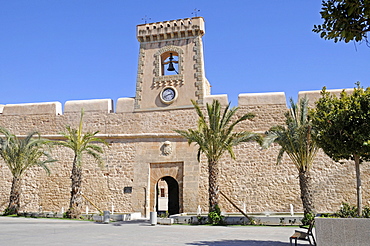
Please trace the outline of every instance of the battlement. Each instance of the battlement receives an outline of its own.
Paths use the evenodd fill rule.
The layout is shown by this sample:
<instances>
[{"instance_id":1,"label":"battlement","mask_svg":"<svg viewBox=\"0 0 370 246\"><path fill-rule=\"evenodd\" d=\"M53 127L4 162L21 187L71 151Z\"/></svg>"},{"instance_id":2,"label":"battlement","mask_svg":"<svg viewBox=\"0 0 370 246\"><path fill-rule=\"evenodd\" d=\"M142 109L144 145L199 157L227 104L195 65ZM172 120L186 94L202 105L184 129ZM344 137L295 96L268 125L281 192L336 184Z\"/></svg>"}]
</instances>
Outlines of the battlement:
<instances>
[{"instance_id":1,"label":"battlement","mask_svg":"<svg viewBox=\"0 0 370 246\"><path fill-rule=\"evenodd\" d=\"M3 110L0 110L1 115L61 115L62 113L62 106L60 102L46 102L44 103L36 103L14 104L8 104L1 106Z\"/></svg>"},{"instance_id":2,"label":"battlement","mask_svg":"<svg viewBox=\"0 0 370 246\"><path fill-rule=\"evenodd\" d=\"M73 100L65 102L64 108L64 112L62 112L62 106L60 102L29 103L21 104L10 104L0 105L0 115L59 115L73 113L79 113L83 107L85 112L118 113L134 113L134 106L135 98L119 98L116 103L116 107L114 108L112 99ZM238 99L238 107L255 106L266 106L271 105L286 106L286 97L284 92L269 92L265 93L247 93L239 94ZM320 98L321 94L321 90L315 91L301 91L298 95L298 100L306 96L309 100L309 105L314 107L314 102ZM222 94L220 95L209 95L204 98L204 103L212 103L213 100L220 100L221 105L225 106L229 103L227 94ZM337 89L333 90L326 90L329 92L337 96L339 96L343 89ZM183 109L174 107L167 109L163 108L162 110ZM350 94L354 89L345 89ZM147 111L151 111L149 108ZM152 109L156 111L157 109Z\"/></svg>"},{"instance_id":3,"label":"battlement","mask_svg":"<svg viewBox=\"0 0 370 246\"><path fill-rule=\"evenodd\" d=\"M318 100L321 96L321 90L318 90L314 91L303 91L299 92L298 96L298 100L305 97L309 100L309 106L312 107L314 106L314 102ZM339 97L342 91L344 90L348 93L352 93L354 89L352 88L348 88L350 89L339 89L327 90L327 91L336 96Z\"/></svg>"},{"instance_id":4,"label":"battlement","mask_svg":"<svg viewBox=\"0 0 370 246\"><path fill-rule=\"evenodd\" d=\"M139 42L147 42L182 38L195 36L204 35L205 31L205 26L203 17L194 17L192 18L188 18L168 21L152 23L144 24L137 26L137 38Z\"/></svg>"},{"instance_id":5,"label":"battlement","mask_svg":"<svg viewBox=\"0 0 370 246\"><path fill-rule=\"evenodd\" d=\"M252 93L240 94L238 98L238 102L239 106L270 105L286 105L286 100L285 93L283 92L273 92L271 93Z\"/></svg>"}]
</instances>

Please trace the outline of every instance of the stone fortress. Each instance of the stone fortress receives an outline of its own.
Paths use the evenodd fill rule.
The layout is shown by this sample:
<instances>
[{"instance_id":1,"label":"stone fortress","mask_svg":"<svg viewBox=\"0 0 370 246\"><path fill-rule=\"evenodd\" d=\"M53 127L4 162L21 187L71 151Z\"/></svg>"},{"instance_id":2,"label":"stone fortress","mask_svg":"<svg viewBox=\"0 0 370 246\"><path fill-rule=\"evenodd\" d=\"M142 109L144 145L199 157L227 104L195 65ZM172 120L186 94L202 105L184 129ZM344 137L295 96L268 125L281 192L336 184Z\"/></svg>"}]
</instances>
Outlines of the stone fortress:
<instances>
[{"instance_id":1,"label":"stone fortress","mask_svg":"<svg viewBox=\"0 0 370 246\"><path fill-rule=\"evenodd\" d=\"M100 131L98 135L109 143L104 154L105 168L101 168L91 159L85 157L83 168L83 193L102 210L113 210L117 212L140 212L143 217L148 217L149 212L158 210L158 196L165 196L168 200L167 209L170 214L185 212L196 212L199 204L204 212L208 210L208 176L206 159L203 155L199 164L196 157L197 148L175 133L172 129L188 129L197 127L197 117L190 100L192 99L203 105L217 99L224 105L228 104L227 95L211 95L209 83L205 76L202 43L202 37L205 33L204 19L201 17L137 25L137 38L140 43L135 98L119 98L114 108L112 99L66 101L63 112L60 102L0 105L0 125L18 136L22 136L35 130L50 139L62 139L59 133L64 131L66 125L77 127L82 107L85 111L84 122L85 131ZM264 151L256 142L240 144L234 149L237 159L233 160L226 154L221 162L220 188L232 201L248 212L289 212L290 204L294 205L296 211L303 211L300 196L298 173L289 159L285 157L281 165L275 165L279 146L274 146ZM44 171L35 167L24 177L21 201L21 211L48 211L59 212L68 208L70 195L70 173L72 168L73 154L70 150L55 146L52 155L59 161L51 165L51 175L46 175ZM356 197L355 171L353 162L336 163L321 152L316 158L312 171L312 187L314 191L315 205L318 212L337 211L342 201L355 204ZM284 124L284 114L287 110L285 94L281 92L276 93L254 93L240 94L238 100L238 116L251 111L257 116L253 119L242 123L236 130L246 130L263 133L273 125ZM4 210L8 201L12 178L11 173L0 159L0 209ZM370 165L362 164L363 196L364 204L370 202ZM320 91L299 92L299 97L308 96L312 103L320 95ZM226 212L237 212L230 203L221 197L221 209ZM158 181L167 183L166 189L158 188ZM85 206L93 210L92 206L86 201Z\"/></svg>"}]
</instances>

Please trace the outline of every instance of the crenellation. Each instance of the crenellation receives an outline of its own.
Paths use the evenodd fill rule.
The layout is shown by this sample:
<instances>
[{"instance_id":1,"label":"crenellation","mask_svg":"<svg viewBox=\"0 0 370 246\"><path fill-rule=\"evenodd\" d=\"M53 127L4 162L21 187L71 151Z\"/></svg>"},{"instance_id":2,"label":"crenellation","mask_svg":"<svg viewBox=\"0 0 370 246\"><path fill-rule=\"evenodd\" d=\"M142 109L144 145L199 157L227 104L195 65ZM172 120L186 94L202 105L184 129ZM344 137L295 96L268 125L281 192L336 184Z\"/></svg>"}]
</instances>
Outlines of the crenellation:
<instances>
[{"instance_id":1,"label":"crenellation","mask_svg":"<svg viewBox=\"0 0 370 246\"><path fill-rule=\"evenodd\" d=\"M144 24L137 26L137 39L141 42L149 42L177 38L175 39L190 37L188 36L193 36L204 35L205 31L204 19L201 17L192 17L194 18L189 18L169 21L152 23Z\"/></svg>"},{"instance_id":2,"label":"crenellation","mask_svg":"<svg viewBox=\"0 0 370 246\"><path fill-rule=\"evenodd\" d=\"M223 94L219 95L208 95L204 97L204 103L207 104L207 103L210 104L214 101L212 100L218 100L222 106L227 106L229 103L227 94Z\"/></svg>"},{"instance_id":3,"label":"crenellation","mask_svg":"<svg viewBox=\"0 0 370 246\"><path fill-rule=\"evenodd\" d=\"M321 90L317 90L313 91L300 91L298 94L298 100L305 97L309 100L309 104L312 108L313 107L315 103L321 96ZM349 88L349 89L336 89L328 90L326 91L338 97L339 95L340 97L341 92L344 90L348 93L352 93L353 92L353 88Z\"/></svg>"},{"instance_id":4,"label":"crenellation","mask_svg":"<svg viewBox=\"0 0 370 246\"><path fill-rule=\"evenodd\" d=\"M120 98L117 100L116 107L116 113L129 113L134 111L135 103L135 99L133 98Z\"/></svg>"},{"instance_id":5,"label":"crenellation","mask_svg":"<svg viewBox=\"0 0 370 246\"><path fill-rule=\"evenodd\" d=\"M77 100L67 101L65 104L64 109L64 113L70 113L81 112L81 109L84 109L85 112L95 112L99 111L109 113L113 113L113 100L111 99L92 99L90 100Z\"/></svg>"},{"instance_id":6,"label":"crenellation","mask_svg":"<svg viewBox=\"0 0 370 246\"><path fill-rule=\"evenodd\" d=\"M286 100L285 93L283 92L269 92L267 93L251 93L239 94L238 99L238 105L241 106L262 105L286 105Z\"/></svg>"},{"instance_id":7,"label":"crenellation","mask_svg":"<svg viewBox=\"0 0 370 246\"><path fill-rule=\"evenodd\" d=\"M2 106L2 115L58 115L62 114L62 107L60 102L45 102L41 103L35 103L13 104L7 104Z\"/></svg>"}]
</instances>

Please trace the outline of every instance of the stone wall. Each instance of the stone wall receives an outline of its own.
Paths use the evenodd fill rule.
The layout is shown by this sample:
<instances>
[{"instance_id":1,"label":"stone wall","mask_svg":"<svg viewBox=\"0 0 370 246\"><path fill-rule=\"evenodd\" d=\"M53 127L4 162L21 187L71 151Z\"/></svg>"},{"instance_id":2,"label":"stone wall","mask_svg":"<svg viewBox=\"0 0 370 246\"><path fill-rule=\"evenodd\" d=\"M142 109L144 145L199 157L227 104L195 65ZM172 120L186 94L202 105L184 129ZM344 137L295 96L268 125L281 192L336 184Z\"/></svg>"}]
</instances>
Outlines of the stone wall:
<instances>
[{"instance_id":1,"label":"stone wall","mask_svg":"<svg viewBox=\"0 0 370 246\"><path fill-rule=\"evenodd\" d=\"M110 99L98 100L87 106L89 101L66 102L67 109L63 114L59 109L58 104L28 105L4 105L3 112L0 116L0 125L20 136L36 130L51 139L61 139L59 133L63 131L66 125L77 126L79 121L81 107L85 107L84 126L85 131L100 131L99 136L107 140L110 146L104 152L105 166L101 169L90 157L84 160L83 174L84 178L83 193L100 208L104 210L111 209L113 204L117 212L140 212L146 216L153 208L153 187L155 182L151 178L167 175L171 176L174 169L166 168L153 172L153 167L160 165L171 165L175 168L180 167L182 176L176 178L181 188L181 211L186 212L195 212L199 204L205 212L208 205L208 176L206 159L203 155L199 164L196 158L197 148L193 145L189 146L186 140L174 133L173 129L196 128L197 117L193 109L153 110L134 113L133 99L119 99L115 114ZM244 203L248 212L289 212L289 204L293 204L296 211L302 211L297 171L289 159L285 157L281 165L276 165L276 158L280 147L274 146L264 151L257 143L243 143L235 148L236 160L232 160L226 154L221 161L220 189L231 199L242 208ZM56 146L53 151L53 156L60 161L51 165L52 175L48 176L39 168L34 168L25 175L23 183L22 211L36 211L40 210L59 212L62 207L66 210L69 204L70 180L73 152ZM354 164L350 162L338 163L332 161L320 152L312 168L312 182L314 190L316 208L318 212L336 211L342 201L356 204L356 190ZM238 116L250 112L256 115L254 119L242 123L236 130L267 131L271 126L284 123L284 112L287 110L284 93L267 93L265 94L240 94ZM4 163L0 159L0 210L4 209L8 200L12 177ZM364 204L370 200L368 189L370 185L370 164L361 164L362 172ZM223 197L221 205L224 211L237 212ZM167 140L171 145L170 154L164 154L163 147ZM132 187L132 193L124 193L124 187ZM223 95L217 97L222 99L224 106L228 99ZM95 210L91 205L86 202L91 210ZM40 106L42 110L36 110Z\"/></svg>"}]
</instances>

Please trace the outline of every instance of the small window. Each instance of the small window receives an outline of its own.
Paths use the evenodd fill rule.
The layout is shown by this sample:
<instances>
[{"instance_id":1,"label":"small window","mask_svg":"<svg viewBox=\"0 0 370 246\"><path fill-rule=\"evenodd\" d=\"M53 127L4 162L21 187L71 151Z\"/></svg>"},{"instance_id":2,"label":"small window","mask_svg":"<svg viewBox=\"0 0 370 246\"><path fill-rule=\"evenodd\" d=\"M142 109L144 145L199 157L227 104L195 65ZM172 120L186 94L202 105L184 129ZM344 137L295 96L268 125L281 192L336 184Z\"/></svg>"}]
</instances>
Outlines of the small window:
<instances>
[{"instance_id":1,"label":"small window","mask_svg":"<svg viewBox=\"0 0 370 246\"><path fill-rule=\"evenodd\" d=\"M165 189L164 188L160 188L160 197L165 197Z\"/></svg>"},{"instance_id":2,"label":"small window","mask_svg":"<svg viewBox=\"0 0 370 246\"><path fill-rule=\"evenodd\" d=\"M132 187L124 187L124 194L127 194L132 193Z\"/></svg>"}]
</instances>

